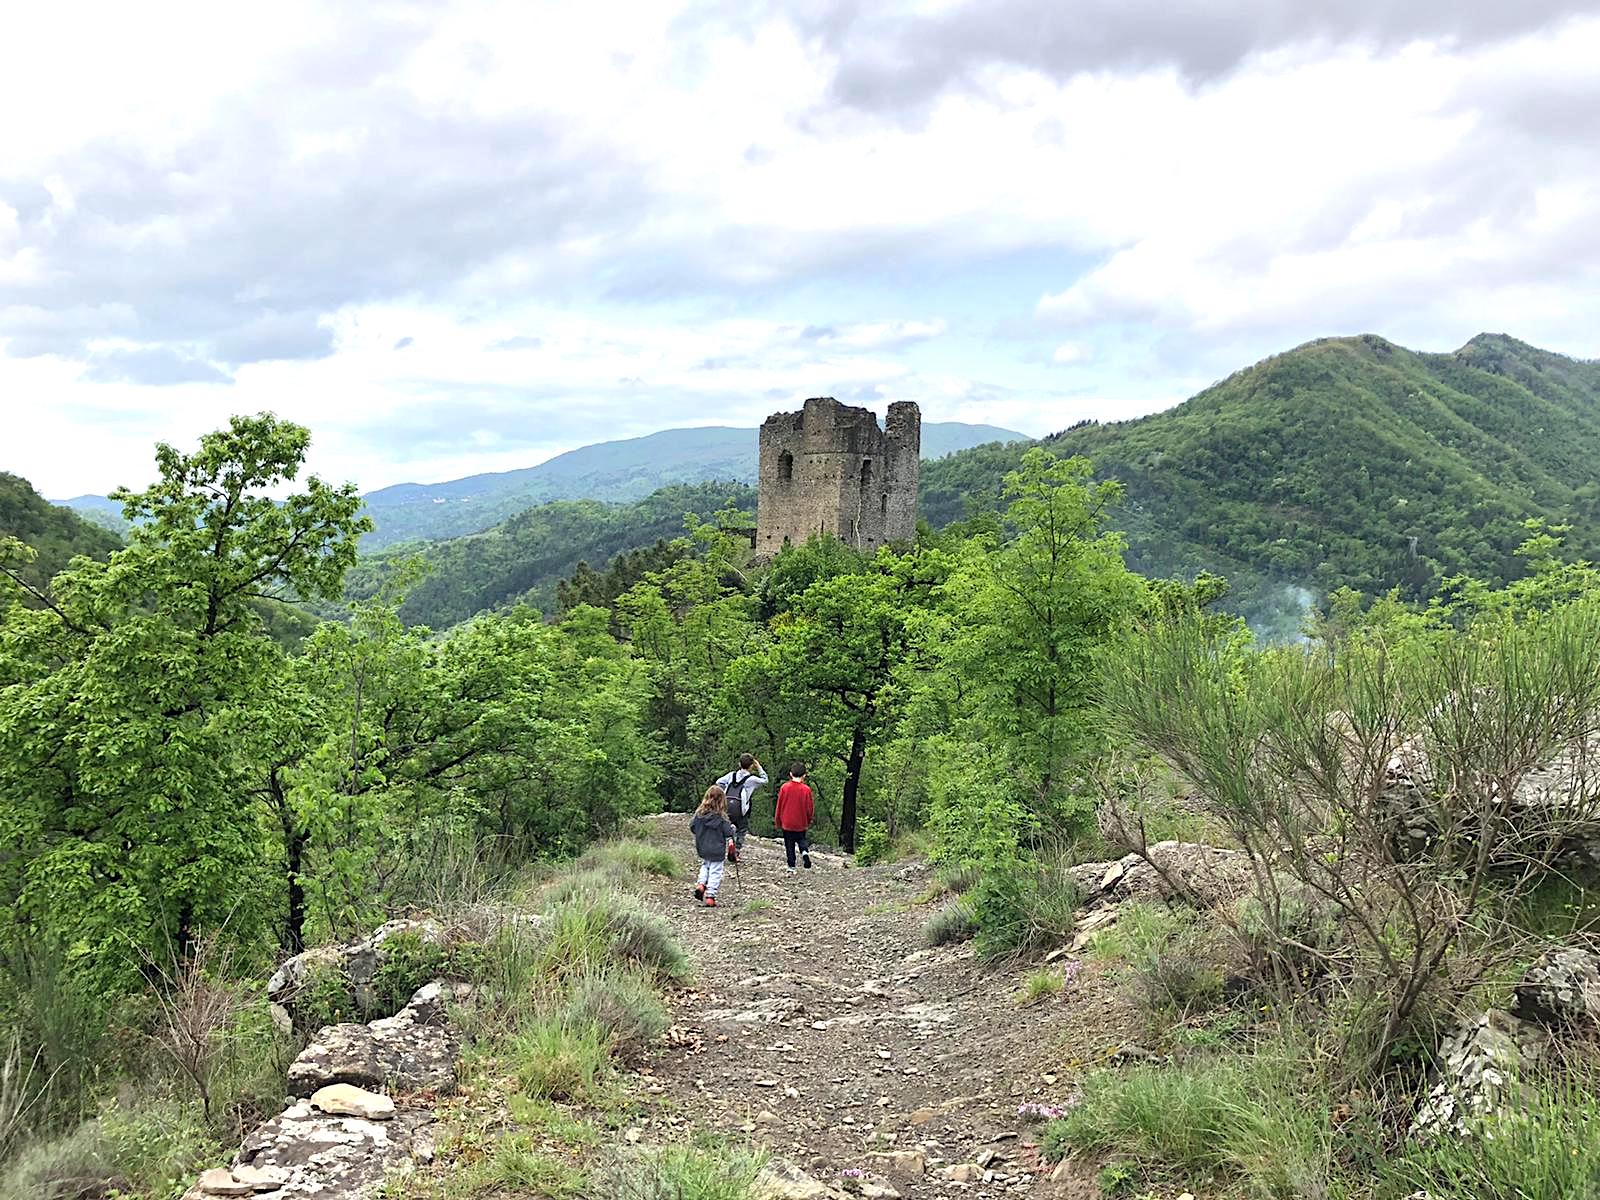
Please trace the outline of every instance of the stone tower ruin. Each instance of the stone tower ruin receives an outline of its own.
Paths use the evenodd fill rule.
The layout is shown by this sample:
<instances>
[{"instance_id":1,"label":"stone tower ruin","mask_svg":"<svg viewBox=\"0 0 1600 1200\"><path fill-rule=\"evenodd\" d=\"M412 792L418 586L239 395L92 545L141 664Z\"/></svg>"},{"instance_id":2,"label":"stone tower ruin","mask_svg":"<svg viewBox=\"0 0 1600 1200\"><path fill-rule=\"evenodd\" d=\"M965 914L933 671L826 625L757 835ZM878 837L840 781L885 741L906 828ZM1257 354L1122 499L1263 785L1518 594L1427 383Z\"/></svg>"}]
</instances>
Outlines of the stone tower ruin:
<instances>
[{"instance_id":1,"label":"stone tower ruin","mask_svg":"<svg viewBox=\"0 0 1600 1200\"><path fill-rule=\"evenodd\" d=\"M887 542L911 538L915 534L920 460L920 410L914 402L892 402L884 430L871 410L843 405L831 398L809 398L801 411L773 414L760 427L757 553L774 554L787 542L799 544L818 534L832 534L847 543L869 551Z\"/></svg>"}]
</instances>

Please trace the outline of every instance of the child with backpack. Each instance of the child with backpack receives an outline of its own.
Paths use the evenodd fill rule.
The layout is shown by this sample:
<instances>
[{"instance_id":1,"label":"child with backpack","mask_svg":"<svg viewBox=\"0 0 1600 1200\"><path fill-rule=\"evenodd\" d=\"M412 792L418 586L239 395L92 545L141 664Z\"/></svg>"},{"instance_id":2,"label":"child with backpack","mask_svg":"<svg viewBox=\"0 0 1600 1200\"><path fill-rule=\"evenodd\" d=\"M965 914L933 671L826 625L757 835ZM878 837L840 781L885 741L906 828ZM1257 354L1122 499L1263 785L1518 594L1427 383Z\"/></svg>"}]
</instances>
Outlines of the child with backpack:
<instances>
[{"instance_id":1,"label":"child with backpack","mask_svg":"<svg viewBox=\"0 0 1600 1200\"><path fill-rule=\"evenodd\" d=\"M806 781L806 766L797 762L789 770L790 779L780 787L776 803L775 820L784 837L788 874L794 874L796 869L796 852L798 849L805 869L812 869L807 832L814 816L814 804L812 792Z\"/></svg>"},{"instance_id":2,"label":"child with backpack","mask_svg":"<svg viewBox=\"0 0 1600 1200\"><path fill-rule=\"evenodd\" d=\"M730 855L730 861L738 862L748 832L754 791L768 783L768 777L759 760L749 752L740 755L738 767L715 782L725 791L730 819L735 826L734 849Z\"/></svg>"},{"instance_id":3,"label":"child with backpack","mask_svg":"<svg viewBox=\"0 0 1600 1200\"><path fill-rule=\"evenodd\" d=\"M689 823L701 864L693 896L707 907L717 907L716 899L724 873L728 846L736 831L727 814L726 794L722 787L712 784Z\"/></svg>"}]
</instances>

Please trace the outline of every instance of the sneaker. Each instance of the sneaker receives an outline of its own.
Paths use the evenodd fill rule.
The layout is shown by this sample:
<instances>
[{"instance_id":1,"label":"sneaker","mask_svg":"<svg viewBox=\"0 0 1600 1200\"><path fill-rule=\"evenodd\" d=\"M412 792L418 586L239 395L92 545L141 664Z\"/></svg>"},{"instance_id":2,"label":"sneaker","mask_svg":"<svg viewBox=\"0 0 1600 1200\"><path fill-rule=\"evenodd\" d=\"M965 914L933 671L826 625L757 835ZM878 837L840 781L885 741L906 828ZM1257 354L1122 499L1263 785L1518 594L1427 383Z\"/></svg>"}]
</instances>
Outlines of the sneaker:
<instances>
[{"instance_id":1,"label":"sneaker","mask_svg":"<svg viewBox=\"0 0 1600 1200\"><path fill-rule=\"evenodd\" d=\"M717 898L713 895L707 895L704 900L704 907L717 907Z\"/></svg>"},{"instance_id":2,"label":"sneaker","mask_svg":"<svg viewBox=\"0 0 1600 1200\"><path fill-rule=\"evenodd\" d=\"M812 864L809 853L802 853L802 859L805 869L812 869Z\"/></svg>"},{"instance_id":3,"label":"sneaker","mask_svg":"<svg viewBox=\"0 0 1600 1200\"><path fill-rule=\"evenodd\" d=\"M706 885L698 882L694 889L694 898L698 901L704 899L706 894Z\"/></svg>"},{"instance_id":4,"label":"sneaker","mask_svg":"<svg viewBox=\"0 0 1600 1200\"><path fill-rule=\"evenodd\" d=\"M787 875L796 875L796 868L792 866L785 867Z\"/></svg>"},{"instance_id":5,"label":"sneaker","mask_svg":"<svg viewBox=\"0 0 1600 1200\"><path fill-rule=\"evenodd\" d=\"M736 865L740 860L740 854L736 845L730 841L727 848L727 861Z\"/></svg>"}]
</instances>

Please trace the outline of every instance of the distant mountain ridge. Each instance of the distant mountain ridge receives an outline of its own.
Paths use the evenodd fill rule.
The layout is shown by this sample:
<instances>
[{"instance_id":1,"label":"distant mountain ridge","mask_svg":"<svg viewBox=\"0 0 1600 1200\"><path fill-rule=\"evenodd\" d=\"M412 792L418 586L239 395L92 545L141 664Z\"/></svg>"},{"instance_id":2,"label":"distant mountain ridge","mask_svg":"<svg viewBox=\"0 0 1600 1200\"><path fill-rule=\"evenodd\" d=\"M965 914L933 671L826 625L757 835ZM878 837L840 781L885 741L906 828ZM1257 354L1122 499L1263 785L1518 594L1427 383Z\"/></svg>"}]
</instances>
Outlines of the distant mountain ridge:
<instances>
[{"instance_id":1,"label":"distant mountain ridge","mask_svg":"<svg viewBox=\"0 0 1600 1200\"><path fill-rule=\"evenodd\" d=\"M365 494L367 509L378 527L362 541L366 552L411 540L438 540L486 530L529 508L551 501L591 499L617 503L633 503L673 484L717 481L753 484L757 473L758 429L709 426L669 429L641 437L593 444L569 451L531 468L475 475L435 484L397 484ZM935 459L966 448L994 441L1027 440L1024 434L994 426L951 422L926 422L922 427L923 459ZM121 507L101 496L89 495L60 502L108 528L118 528Z\"/></svg>"},{"instance_id":2,"label":"distant mountain ridge","mask_svg":"<svg viewBox=\"0 0 1600 1200\"><path fill-rule=\"evenodd\" d=\"M1268 625L1277 616L1291 623L1308 598L1347 584L1372 595L1396 586L1415 598L1432 594L1445 577L1462 573L1498 582L1517 577L1524 566L1515 554L1530 517L1570 526L1568 551L1600 561L1600 364L1541 350L1503 334L1480 334L1452 353L1417 353L1374 335L1320 339L1246 367L1171 410L1115 425L1085 423L1042 440L1054 452L1091 458L1098 477L1121 480L1127 497L1108 522L1128 535L1131 565L1149 575L1190 575L1205 569L1230 576L1242 607ZM997 504L1001 482L1024 448L983 446L926 465L922 479L922 512L936 526Z\"/></svg>"}]
</instances>

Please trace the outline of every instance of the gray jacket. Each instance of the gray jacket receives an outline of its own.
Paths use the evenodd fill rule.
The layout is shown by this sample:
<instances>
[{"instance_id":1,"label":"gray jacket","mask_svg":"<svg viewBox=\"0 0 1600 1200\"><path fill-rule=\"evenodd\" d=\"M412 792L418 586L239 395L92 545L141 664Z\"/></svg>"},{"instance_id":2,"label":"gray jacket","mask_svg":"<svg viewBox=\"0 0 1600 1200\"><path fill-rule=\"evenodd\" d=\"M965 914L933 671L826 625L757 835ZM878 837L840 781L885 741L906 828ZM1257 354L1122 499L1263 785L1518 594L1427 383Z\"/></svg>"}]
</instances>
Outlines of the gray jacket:
<instances>
[{"instance_id":1,"label":"gray jacket","mask_svg":"<svg viewBox=\"0 0 1600 1200\"><path fill-rule=\"evenodd\" d=\"M726 793L730 819L740 828L748 828L753 793L769 781L764 771L750 772L737 768L715 781Z\"/></svg>"},{"instance_id":2,"label":"gray jacket","mask_svg":"<svg viewBox=\"0 0 1600 1200\"><path fill-rule=\"evenodd\" d=\"M719 815L696 813L691 820L690 829L695 839L697 854L703 861L714 862L725 861L727 840L735 835L735 828L726 818Z\"/></svg>"}]
</instances>

